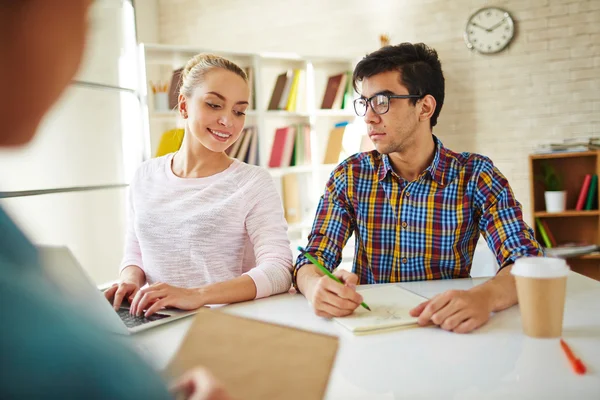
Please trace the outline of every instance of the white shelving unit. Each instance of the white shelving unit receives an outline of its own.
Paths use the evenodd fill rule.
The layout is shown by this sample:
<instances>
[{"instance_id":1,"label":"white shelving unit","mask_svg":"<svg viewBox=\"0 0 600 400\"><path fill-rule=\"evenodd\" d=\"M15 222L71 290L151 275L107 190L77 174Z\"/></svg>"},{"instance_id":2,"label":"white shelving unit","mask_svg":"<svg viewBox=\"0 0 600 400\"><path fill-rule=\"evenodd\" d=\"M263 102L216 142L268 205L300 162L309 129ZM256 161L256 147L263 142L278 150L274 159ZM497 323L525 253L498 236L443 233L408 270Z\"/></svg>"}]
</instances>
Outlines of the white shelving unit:
<instances>
[{"instance_id":1,"label":"white shelving unit","mask_svg":"<svg viewBox=\"0 0 600 400\"><path fill-rule=\"evenodd\" d=\"M259 151L260 165L267 168L275 130L279 127L302 122L311 125L311 164L291 167L268 169L277 183L284 174L301 174L303 183L302 191L313 203L312 214L305 211L301 222L289 226L290 239L304 240L310 230L314 216L314 209L323 190L325 182L336 164L322 165L329 132L335 124L344 121L353 122L356 117L352 109L325 110L319 109L329 76L352 70L357 60L353 58L308 57L291 54L226 52L202 48L156 44L140 44L141 88L142 103L146 112L144 117L147 130L146 158L154 155L160 137L164 131L174 128L183 127L183 122L175 111L163 111L155 112L149 82L161 82L170 84L173 70L182 67L193 56L201 52L217 54L235 62L242 67L252 67L255 104L253 109L247 111L246 126L256 126L259 134ZM303 100L295 112L280 110L266 110L278 75L290 69L300 69L304 71L304 84L303 91L299 98Z\"/></svg>"}]
</instances>

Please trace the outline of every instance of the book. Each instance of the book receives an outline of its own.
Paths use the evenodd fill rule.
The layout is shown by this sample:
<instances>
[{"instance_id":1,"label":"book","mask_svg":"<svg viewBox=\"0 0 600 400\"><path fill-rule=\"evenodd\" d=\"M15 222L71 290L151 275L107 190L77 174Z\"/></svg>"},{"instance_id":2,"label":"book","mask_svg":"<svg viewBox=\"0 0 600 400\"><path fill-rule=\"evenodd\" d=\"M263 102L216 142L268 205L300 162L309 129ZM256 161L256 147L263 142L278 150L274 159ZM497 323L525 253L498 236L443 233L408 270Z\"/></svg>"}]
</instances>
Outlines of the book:
<instances>
[{"instance_id":1,"label":"book","mask_svg":"<svg viewBox=\"0 0 600 400\"><path fill-rule=\"evenodd\" d=\"M594 205L594 202L596 199L598 179L598 176L594 174L592 176L586 201L585 210L592 210Z\"/></svg>"},{"instance_id":2,"label":"book","mask_svg":"<svg viewBox=\"0 0 600 400\"><path fill-rule=\"evenodd\" d=\"M599 248L599 246L593 244L577 243L567 243L553 248L545 249L546 255L551 257L566 258L579 256L597 251Z\"/></svg>"},{"instance_id":3,"label":"book","mask_svg":"<svg viewBox=\"0 0 600 400\"><path fill-rule=\"evenodd\" d=\"M588 192L591 181L592 175L590 174L586 174L581 188L580 191L576 205L576 210L583 210L585 205Z\"/></svg>"},{"instance_id":4,"label":"book","mask_svg":"<svg viewBox=\"0 0 600 400\"><path fill-rule=\"evenodd\" d=\"M380 285L359 291L363 298L365 303L369 305L371 312L359 306L351 315L344 317L334 318L334 320L355 334L364 334L405 326L416 325L418 318L410 316L409 311L428 299L395 285Z\"/></svg>"},{"instance_id":5,"label":"book","mask_svg":"<svg viewBox=\"0 0 600 400\"><path fill-rule=\"evenodd\" d=\"M340 155L342 151L343 146L342 146L344 134L346 126L341 126L337 127L334 127L330 132L325 152L323 163L326 164L335 164L339 163Z\"/></svg>"},{"instance_id":6,"label":"book","mask_svg":"<svg viewBox=\"0 0 600 400\"><path fill-rule=\"evenodd\" d=\"M246 161L249 147L253 134L254 130L250 127L243 130L242 134L238 140L242 142L241 143L237 153L234 157L242 161Z\"/></svg>"},{"instance_id":7,"label":"book","mask_svg":"<svg viewBox=\"0 0 600 400\"><path fill-rule=\"evenodd\" d=\"M278 105L277 109L282 110L286 110L292 86L294 74L294 71L290 69L286 73L286 80L284 88L281 97L280 101Z\"/></svg>"},{"instance_id":8,"label":"book","mask_svg":"<svg viewBox=\"0 0 600 400\"><path fill-rule=\"evenodd\" d=\"M254 79L253 68L249 66L248 66L244 68L244 70L248 79L248 85L250 89L250 95L248 109L251 109L250 110L255 108L255 98Z\"/></svg>"},{"instance_id":9,"label":"book","mask_svg":"<svg viewBox=\"0 0 600 400\"><path fill-rule=\"evenodd\" d=\"M286 167L290 165L295 139L294 135L295 131L290 127L283 127L276 130L271 150L271 153L268 165L271 168Z\"/></svg>"},{"instance_id":10,"label":"book","mask_svg":"<svg viewBox=\"0 0 600 400\"><path fill-rule=\"evenodd\" d=\"M554 237L554 236L549 228L549 227L546 220L541 220L541 223L543 227L552 246L552 247L556 247L557 245L557 243Z\"/></svg>"},{"instance_id":11,"label":"book","mask_svg":"<svg viewBox=\"0 0 600 400\"><path fill-rule=\"evenodd\" d=\"M168 105L169 109L173 110L173 109L177 108L178 104L178 100L180 88L182 83L182 78L183 68L180 68L173 71L171 81L170 88L169 86Z\"/></svg>"},{"instance_id":12,"label":"book","mask_svg":"<svg viewBox=\"0 0 600 400\"><path fill-rule=\"evenodd\" d=\"M331 109L335 102L338 94L338 90L342 81L346 74L337 74L328 78L328 82L324 93L323 98L321 105L321 109Z\"/></svg>"},{"instance_id":13,"label":"book","mask_svg":"<svg viewBox=\"0 0 600 400\"><path fill-rule=\"evenodd\" d=\"M542 237L543 243L547 248L552 248L552 243L549 238L545 229L540 219L539 218L535 218L536 223L541 237Z\"/></svg>"},{"instance_id":14,"label":"book","mask_svg":"<svg viewBox=\"0 0 600 400\"><path fill-rule=\"evenodd\" d=\"M282 176L282 196L285 218L288 224L297 223L301 221L300 196L299 193L298 174L286 174Z\"/></svg>"},{"instance_id":15,"label":"book","mask_svg":"<svg viewBox=\"0 0 600 400\"><path fill-rule=\"evenodd\" d=\"M296 111L297 107L297 97L299 89L299 84L300 80L301 70L297 69L293 73L292 82L289 94L285 108L285 110L292 112Z\"/></svg>"},{"instance_id":16,"label":"book","mask_svg":"<svg viewBox=\"0 0 600 400\"><path fill-rule=\"evenodd\" d=\"M269 103L268 110L277 110L283 94L288 78L288 72L280 74L277 78Z\"/></svg>"}]
</instances>

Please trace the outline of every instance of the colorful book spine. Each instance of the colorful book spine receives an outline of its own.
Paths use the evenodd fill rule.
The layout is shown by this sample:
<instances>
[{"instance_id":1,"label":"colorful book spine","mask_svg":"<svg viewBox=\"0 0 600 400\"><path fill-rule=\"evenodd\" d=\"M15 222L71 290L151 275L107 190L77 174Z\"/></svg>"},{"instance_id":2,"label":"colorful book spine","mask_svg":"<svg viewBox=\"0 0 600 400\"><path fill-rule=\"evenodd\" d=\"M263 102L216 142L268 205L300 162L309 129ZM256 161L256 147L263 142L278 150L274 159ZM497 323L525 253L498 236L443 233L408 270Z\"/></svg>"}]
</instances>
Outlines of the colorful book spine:
<instances>
[{"instance_id":1,"label":"colorful book spine","mask_svg":"<svg viewBox=\"0 0 600 400\"><path fill-rule=\"evenodd\" d=\"M592 210L593 204L594 206L594 201L596 198L598 180L598 176L597 175L593 175L591 179L591 181L587 197L585 208L585 210Z\"/></svg>"},{"instance_id":2,"label":"colorful book spine","mask_svg":"<svg viewBox=\"0 0 600 400\"><path fill-rule=\"evenodd\" d=\"M552 247L556 247L557 245L557 243L554 236L553 236L552 232L549 227L546 220L540 220L543 227L545 231L552 246Z\"/></svg>"},{"instance_id":3,"label":"colorful book spine","mask_svg":"<svg viewBox=\"0 0 600 400\"><path fill-rule=\"evenodd\" d=\"M592 176L591 174L586 174L579 195L578 200L576 204L576 210L583 210L585 205L586 205L586 199L588 194L589 188L591 182Z\"/></svg>"},{"instance_id":4,"label":"colorful book spine","mask_svg":"<svg viewBox=\"0 0 600 400\"><path fill-rule=\"evenodd\" d=\"M552 244L548 236L546 231L543 226L539 218L535 218L538 229L539 232L545 245L545 247L550 248L552 248Z\"/></svg>"}]
</instances>

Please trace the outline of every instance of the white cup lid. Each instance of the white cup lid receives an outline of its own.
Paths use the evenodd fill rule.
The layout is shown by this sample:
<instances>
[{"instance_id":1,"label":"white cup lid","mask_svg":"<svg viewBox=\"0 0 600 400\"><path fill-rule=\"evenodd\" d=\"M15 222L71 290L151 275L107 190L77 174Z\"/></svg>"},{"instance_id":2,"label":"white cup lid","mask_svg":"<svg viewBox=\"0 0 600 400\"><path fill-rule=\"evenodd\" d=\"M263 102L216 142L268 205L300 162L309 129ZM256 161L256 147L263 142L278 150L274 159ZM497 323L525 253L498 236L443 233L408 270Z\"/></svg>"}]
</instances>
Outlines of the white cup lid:
<instances>
[{"instance_id":1,"label":"white cup lid","mask_svg":"<svg viewBox=\"0 0 600 400\"><path fill-rule=\"evenodd\" d=\"M518 276L536 278L554 278L567 276L570 269L565 260L560 258L548 257L523 257L516 260L511 270L511 274Z\"/></svg>"}]
</instances>

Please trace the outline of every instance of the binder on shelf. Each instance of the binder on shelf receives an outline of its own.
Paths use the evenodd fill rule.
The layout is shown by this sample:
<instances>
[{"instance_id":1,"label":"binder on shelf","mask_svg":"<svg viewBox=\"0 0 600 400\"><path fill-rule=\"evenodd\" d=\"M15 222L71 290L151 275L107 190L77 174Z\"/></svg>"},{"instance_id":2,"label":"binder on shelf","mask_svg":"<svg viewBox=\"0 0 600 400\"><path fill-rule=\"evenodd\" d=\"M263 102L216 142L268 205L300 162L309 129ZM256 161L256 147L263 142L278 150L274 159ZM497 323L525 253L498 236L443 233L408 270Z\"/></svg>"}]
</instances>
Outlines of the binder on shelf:
<instances>
[{"instance_id":1,"label":"binder on shelf","mask_svg":"<svg viewBox=\"0 0 600 400\"><path fill-rule=\"evenodd\" d=\"M598 176L594 174L591 178L591 182L590 184L585 207L585 210L592 210L594 205L594 203L597 198L597 192Z\"/></svg>"},{"instance_id":2,"label":"binder on shelf","mask_svg":"<svg viewBox=\"0 0 600 400\"><path fill-rule=\"evenodd\" d=\"M576 205L576 210L583 210L586 203L587 196L592 177L592 174L586 174L580 191Z\"/></svg>"}]
</instances>

